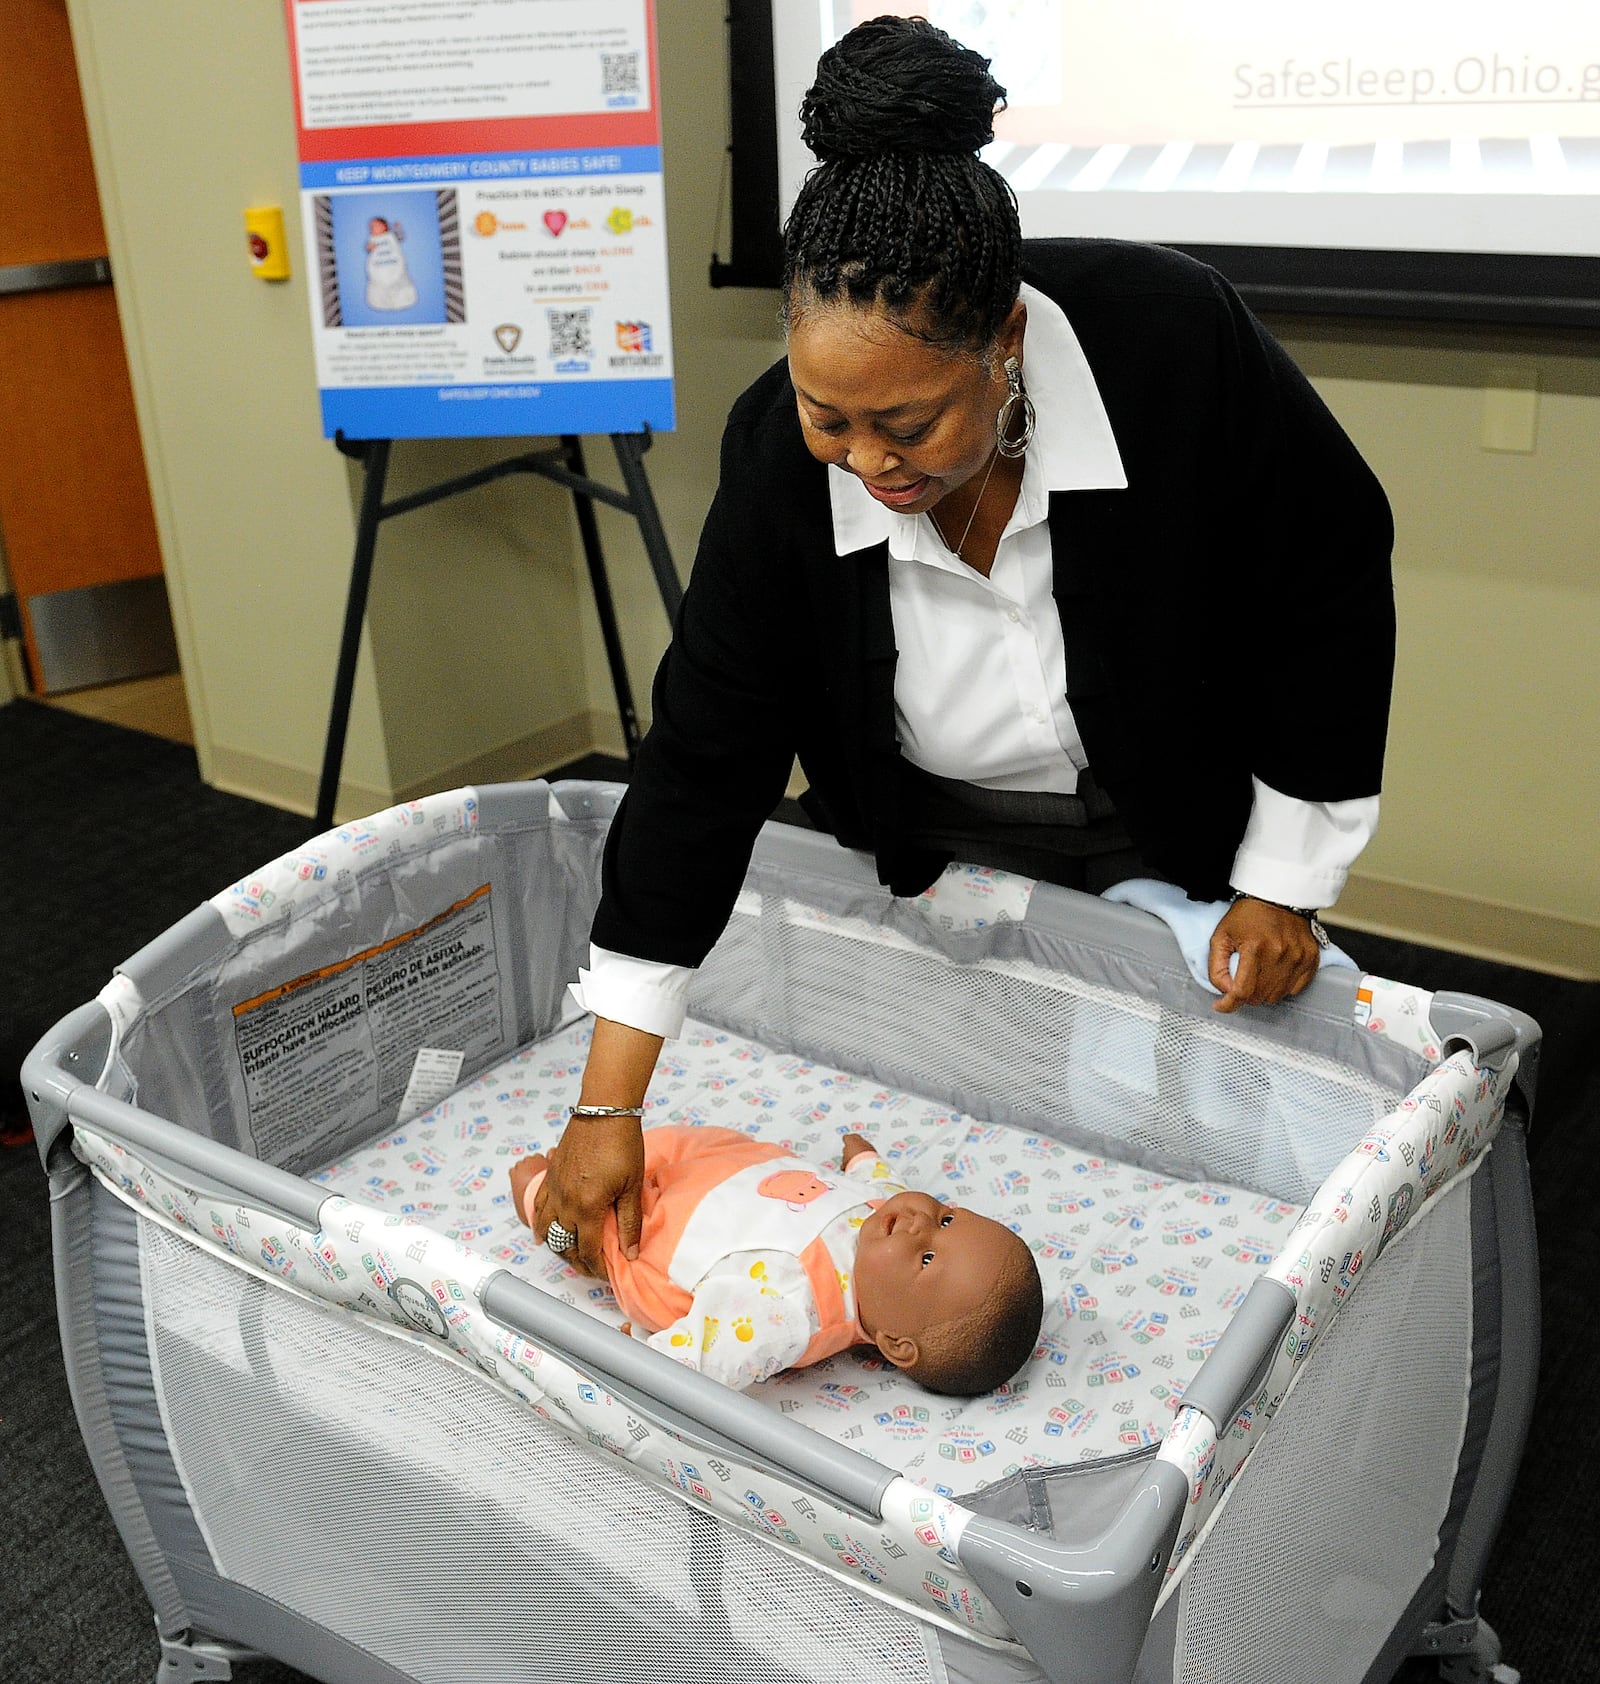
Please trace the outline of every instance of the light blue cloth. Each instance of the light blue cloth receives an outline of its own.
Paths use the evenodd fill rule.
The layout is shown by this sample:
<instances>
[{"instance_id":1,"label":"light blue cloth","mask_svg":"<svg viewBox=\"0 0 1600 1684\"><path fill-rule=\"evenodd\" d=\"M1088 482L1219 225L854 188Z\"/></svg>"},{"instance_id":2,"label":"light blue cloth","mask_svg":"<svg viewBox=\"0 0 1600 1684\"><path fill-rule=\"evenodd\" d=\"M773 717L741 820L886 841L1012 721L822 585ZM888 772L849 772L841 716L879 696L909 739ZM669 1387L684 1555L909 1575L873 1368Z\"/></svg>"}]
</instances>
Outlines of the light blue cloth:
<instances>
[{"instance_id":1,"label":"light blue cloth","mask_svg":"<svg viewBox=\"0 0 1600 1684\"><path fill-rule=\"evenodd\" d=\"M1208 978L1210 942L1218 923L1229 909L1229 901L1199 902L1190 899L1178 885L1155 879L1134 878L1122 882L1104 891L1101 898L1137 907L1161 919L1171 929L1188 970L1207 992L1220 994ZM1320 964L1358 968L1355 961L1336 945L1321 950ZM1238 954L1230 956L1230 973L1237 967Z\"/></svg>"}]
</instances>

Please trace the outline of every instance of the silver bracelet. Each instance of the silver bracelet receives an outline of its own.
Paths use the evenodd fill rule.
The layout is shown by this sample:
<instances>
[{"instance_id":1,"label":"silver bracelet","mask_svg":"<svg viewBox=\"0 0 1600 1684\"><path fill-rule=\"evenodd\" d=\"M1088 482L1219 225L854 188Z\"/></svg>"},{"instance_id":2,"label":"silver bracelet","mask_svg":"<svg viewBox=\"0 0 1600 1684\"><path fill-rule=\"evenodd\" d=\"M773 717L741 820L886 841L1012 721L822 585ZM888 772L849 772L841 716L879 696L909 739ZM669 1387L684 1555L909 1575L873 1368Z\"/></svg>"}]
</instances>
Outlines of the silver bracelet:
<instances>
[{"instance_id":1,"label":"silver bracelet","mask_svg":"<svg viewBox=\"0 0 1600 1684\"><path fill-rule=\"evenodd\" d=\"M569 1108L569 1116L574 1117L608 1118L613 1117L642 1117L644 1109L643 1105L624 1107L616 1107L580 1104Z\"/></svg>"}]
</instances>

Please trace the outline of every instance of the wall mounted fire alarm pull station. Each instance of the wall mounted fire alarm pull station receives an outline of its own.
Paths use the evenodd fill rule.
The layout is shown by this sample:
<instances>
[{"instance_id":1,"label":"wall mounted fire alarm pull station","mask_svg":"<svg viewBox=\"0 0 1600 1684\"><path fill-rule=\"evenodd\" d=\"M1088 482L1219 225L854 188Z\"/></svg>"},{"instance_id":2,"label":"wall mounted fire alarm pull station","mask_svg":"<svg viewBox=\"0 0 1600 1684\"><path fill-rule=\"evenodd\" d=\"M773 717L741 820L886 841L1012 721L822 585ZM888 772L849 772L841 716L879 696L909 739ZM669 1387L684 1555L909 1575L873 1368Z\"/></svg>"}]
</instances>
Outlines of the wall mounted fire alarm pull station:
<instances>
[{"instance_id":1,"label":"wall mounted fire alarm pull station","mask_svg":"<svg viewBox=\"0 0 1600 1684\"><path fill-rule=\"evenodd\" d=\"M250 262L255 275L266 280L284 280L290 277L289 258L282 207L277 206L247 208L244 212Z\"/></svg>"}]
</instances>

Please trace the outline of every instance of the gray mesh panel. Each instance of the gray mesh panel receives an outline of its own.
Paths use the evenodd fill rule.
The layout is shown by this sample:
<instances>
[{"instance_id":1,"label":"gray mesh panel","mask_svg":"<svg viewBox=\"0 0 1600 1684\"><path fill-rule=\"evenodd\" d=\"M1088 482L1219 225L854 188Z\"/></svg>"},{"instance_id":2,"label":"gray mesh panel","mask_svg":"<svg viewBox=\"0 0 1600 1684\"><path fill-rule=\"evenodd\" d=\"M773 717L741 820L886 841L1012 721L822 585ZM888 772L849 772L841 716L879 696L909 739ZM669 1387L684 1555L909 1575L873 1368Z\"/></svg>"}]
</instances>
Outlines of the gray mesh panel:
<instances>
[{"instance_id":1,"label":"gray mesh panel","mask_svg":"<svg viewBox=\"0 0 1600 1684\"><path fill-rule=\"evenodd\" d=\"M959 962L934 948L883 939L845 921L825 922L769 897L761 914L737 913L699 976L691 1003L695 1015L773 1044L816 1056L983 1117L1187 1178L1220 1180L1303 1204L1357 1138L1407 1091L1312 1054L1272 1043L1208 1012L1181 1012L1150 998L1012 958Z\"/></svg>"},{"instance_id":2,"label":"gray mesh panel","mask_svg":"<svg viewBox=\"0 0 1600 1684\"><path fill-rule=\"evenodd\" d=\"M1182 1593L1180 1684L1353 1684L1364 1675L1431 1565L1448 1502L1464 1426L1471 1351L1470 1183L1463 1182L1391 1246L1332 1325L1248 1465L1212 1533L1203 1540Z\"/></svg>"},{"instance_id":3,"label":"gray mesh panel","mask_svg":"<svg viewBox=\"0 0 1600 1684\"><path fill-rule=\"evenodd\" d=\"M580 1684L679 1679L695 1684L840 1684L861 1679L928 1684L931 1672L918 1623L643 1483L608 1457L592 1455L525 1408L431 1353L314 1306L217 1261L150 1222L142 1222L156 1369L176 1459L225 1576L292 1608L426 1684L509 1684L533 1676Z\"/></svg>"}]
</instances>

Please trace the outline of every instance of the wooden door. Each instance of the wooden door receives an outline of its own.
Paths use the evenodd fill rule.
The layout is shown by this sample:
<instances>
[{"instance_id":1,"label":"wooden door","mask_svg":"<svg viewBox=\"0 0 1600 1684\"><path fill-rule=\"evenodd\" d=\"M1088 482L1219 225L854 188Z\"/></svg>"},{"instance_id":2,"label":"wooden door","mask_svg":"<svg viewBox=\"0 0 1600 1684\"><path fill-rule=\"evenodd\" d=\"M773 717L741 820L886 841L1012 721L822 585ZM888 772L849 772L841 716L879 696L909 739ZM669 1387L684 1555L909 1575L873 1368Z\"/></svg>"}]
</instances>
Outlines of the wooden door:
<instances>
[{"instance_id":1,"label":"wooden door","mask_svg":"<svg viewBox=\"0 0 1600 1684\"><path fill-rule=\"evenodd\" d=\"M41 693L176 667L158 542L113 291L65 0L0 0L0 536L21 619L32 687Z\"/></svg>"}]
</instances>

